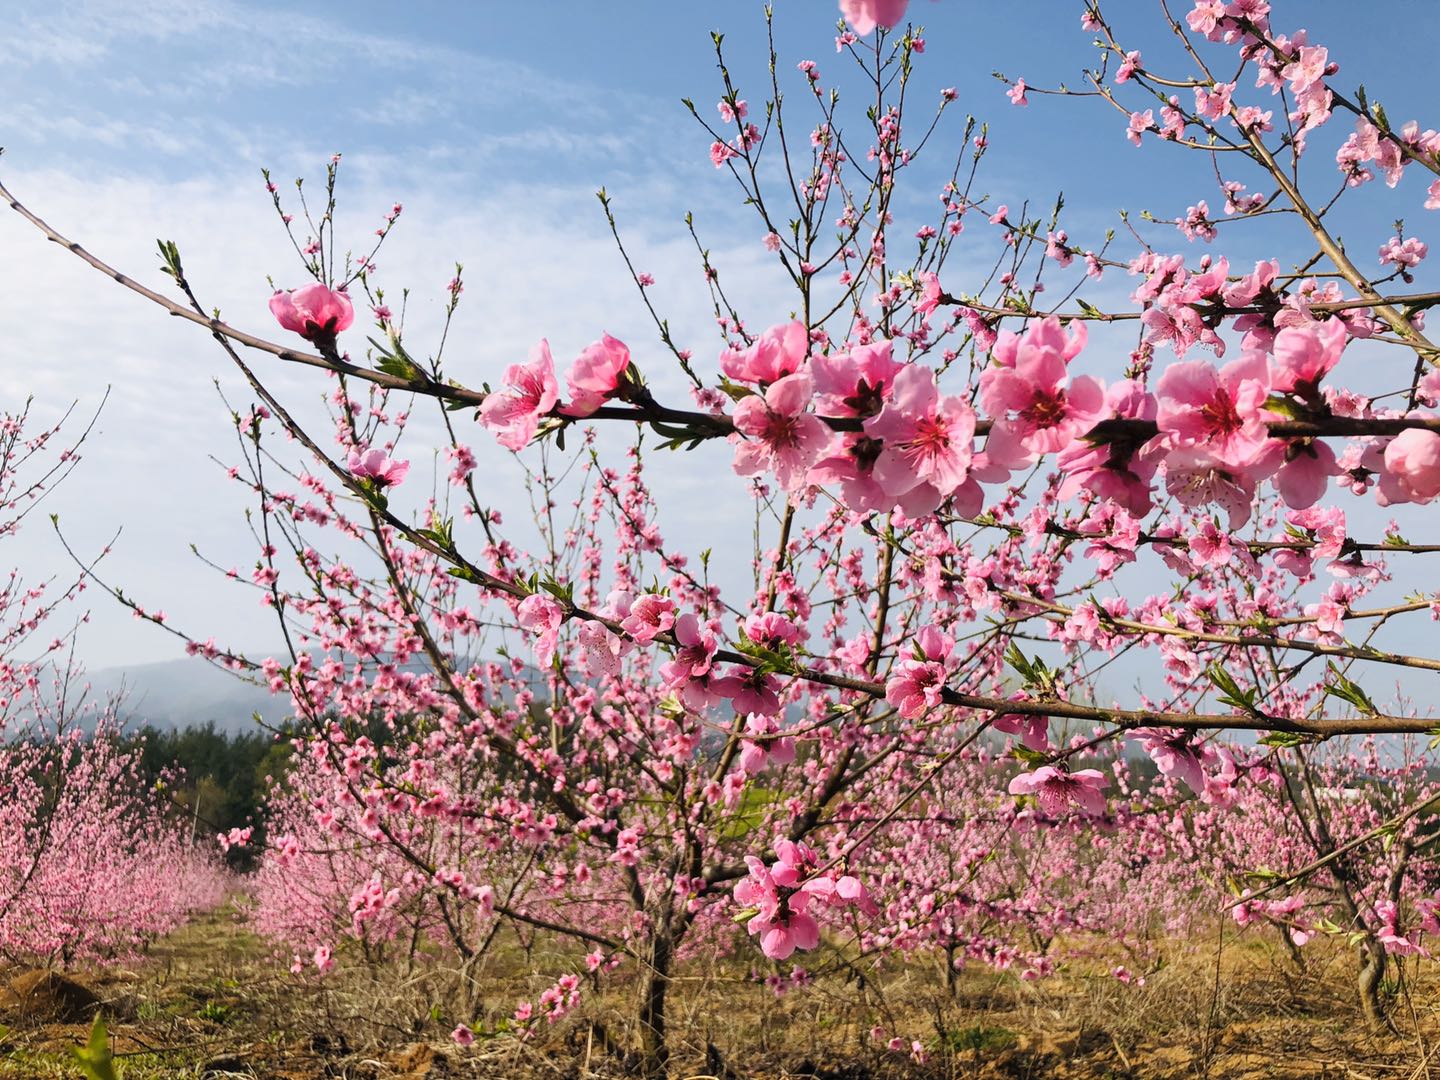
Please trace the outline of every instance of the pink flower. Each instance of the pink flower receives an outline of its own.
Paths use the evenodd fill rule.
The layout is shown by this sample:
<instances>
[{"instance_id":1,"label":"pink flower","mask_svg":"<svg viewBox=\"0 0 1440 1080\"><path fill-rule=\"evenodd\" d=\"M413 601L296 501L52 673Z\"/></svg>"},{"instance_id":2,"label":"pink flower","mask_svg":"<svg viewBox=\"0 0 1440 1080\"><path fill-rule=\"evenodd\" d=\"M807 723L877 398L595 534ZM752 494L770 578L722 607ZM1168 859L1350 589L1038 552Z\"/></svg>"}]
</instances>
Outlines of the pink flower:
<instances>
[{"instance_id":1,"label":"pink flower","mask_svg":"<svg viewBox=\"0 0 1440 1080\"><path fill-rule=\"evenodd\" d=\"M723 123L728 124L733 123L738 119L744 119L748 114L748 104L743 100L738 100L733 104L727 100L722 100L717 103L717 110Z\"/></svg>"},{"instance_id":2,"label":"pink flower","mask_svg":"<svg viewBox=\"0 0 1440 1080\"><path fill-rule=\"evenodd\" d=\"M1257 487L1256 479L1243 470L1230 467L1199 450L1176 450L1169 453L1165 460L1165 489L1184 506L1191 509L1210 504L1218 504L1227 511L1229 524L1232 531L1241 527L1249 518Z\"/></svg>"},{"instance_id":3,"label":"pink flower","mask_svg":"<svg viewBox=\"0 0 1440 1080\"><path fill-rule=\"evenodd\" d=\"M674 658L661 667L661 676L666 687L677 688L690 680L702 677L710 672L717 645L714 635L704 628L695 614L687 612L675 619L674 634L678 646Z\"/></svg>"},{"instance_id":4,"label":"pink flower","mask_svg":"<svg viewBox=\"0 0 1440 1080\"><path fill-rule=\"evenodd\" d=\"M975 413L961 397L940 396L933 370L920 365L908 365L895 376L893 396L878 415L864 422L865 434L883 444L873 466L873 476L888 496L899 498L922 484L931 485L942 499L961 487L968 479L975 425Z\"/></svg>"},{"instance_id":5,"label":"pink flower","mask_svg":"<svg viewBox=\"0 0 1440 1080\"><path fill-rule=\"evenodd\" d=\"M762 953L773 959L786 959L797 949L815 948L819 942L819 925L807 911L811 898L809 894L798 889L799 868L781 858L768 869L760 859L746 855L750 875L735 886L733 896L738 903L758 908L758 913L746 923L749 933L760 935Z\"/></svg>"},{"instance_id":6,"label":"pink flower","mask_svg":"<svg viewBox=\"0 0 1440 1080\"><path fill-rule=\"evenodd\" d=\"M1219 83L1211 87L1194 87L1196 111L1202 117L1214 120L1219 119L1229 112L1231 105L1231 98L1235 88L1235 83Z\"/></svg>"},{"instance_id":7,"label":"pink flower","mask_svg":"<svg viewBox=\"0 0 1440 1080\"><path fill-rule=\"evenodd\" d=\"M791 737L779 737L779 723L772 717L752 713L747 717L745 727L747 738L743 739L740 755L740 767L747 775L755 775L771 764L784 766L795 760L795 740Z\"/></svg>"},{"instance_id":8,"label":"pink flower","mask_svg":"<svg viewBox=\"0 0 1440 1080\"><path fill-rule=\"evenodd\" d=\"M1337 318L1321 323L1287 327L1277 333L1274 343L1274 356L1271 368L1271 389L1286 393L1295 393L1303 397L1312 397L1318 394L1318 383L1338 363L1348 339L1345 324Z\"/></svg>"},{"instance_id":9,"label":"pink flower","mask_svg":"<svg viewBox=\"0 0 1440 1080\"><path fill-rule=\"evenodd\" d=\"M1203 795L1206 790L1206 780L1201 761L1201 751L1188 732L1177 729L1154 729L1135 733L1132 737L1136 739L1155 763L1161 774L1183 781L1196 795Z\"/></svg>"},{"instance_id":10,"label":"pink flower","mask_svg":"<svg viewBox=\"0 0 1440 1080\"><path fill-rule=\"evenodd\" d=\"M566 381L571 400L560 411L567 416L584 417L591 415L605 400L615 396L631 363L630 353L626 344L605 333L602 339L585 348L566 374Z\"/></svg>"},{"instance_id":11,"label":"pink flower","mask_svg":"<svg viewBox=\"0 0 1440 1080\"><path fill-rule=\"evenodd\" d=\"M808 372L785 376L771 384L762 395L750 395L737 404L733 418L736 431L749 439L737 442L733 469L741 476L757 476L770 470L785 491L794 491L805 483L807 471L821 458L831 441L833 435L825 422L806 410L813 393L813 382Z\"/></svg>"},{"instance_id":12,"label":"pink flower","mask_svg":"<svg viewBox=\"0 0 1440 1080\"><path fill-rule=\"evenodd\" d=\"M1064 477L1058 494L1061 499L1069 499L1087 491L1119 505L1136 517L1144 517L1152 509L1151 484L1165 449L1152 440L1118 436L1102 442L1085 439L1073 441L1057 456L1056 465ZM1123 380L1108 388L1105 398L1105 413L1118 418L1154 420L1157 409L1155 398L1137 380Z\"/></svg>"},{"instance_id":13,"label":"pink flower","mask_svg":"<svg viewBox=\"0 0 1440 1080\"><path fill-rule=\"evenodd\" d=\"M559 630L564 620L563 608L550 596L536 592L522 600L517 609L517 621L522 629L540 633L536 645L536 655L542 667L550 668L558 641Z\"/></svg>"},{"instance_id":14,"label":"pink flower","mask_svg":"<svg viewBox=\"0 0 1440 1080\"><path fill-rule=\"evenodd\" d=\"M538 431L540 418L552 410L558 399L558 387L548 341L543 340L532 349L528 363L508 366L504 375L505 384L513 389L513 393L493 392L486 396L479 410L480 423L497 433L499 444L513 450L519 450L525 447Z\"/></svg>"},{"instance_id":15,"label":"pink flower","mask_svg":"<svg viewBox=\"0 0 1440 1080\"><path fill-rule=\"evenodd\" d=\"M926 320L931 317L940 304L943 292L938 275L932 272L927 271L920 274L922 285L920 301L914 305L915 310Z\"/></svg>"},{"instance_id":16,"label":"pink flower","mask_svg":"<svg viewBox=\"0 0 1440 1080\"><path fill-rule=\"evenodd\" d=\"M1118 567L1135 561L1135 550L1139 540L1140 518L1114 502L1101 502L1079 527L1079 531L1092 539L1085 549L1085 557L1095 562L1097 572L1103 579L1112 576Z\"/></svg>"},{"instance_id":17,"label":"pink flower","mask_svg":"<svg viewBox=\"0 0 1440 1080\"><path fill-rule=\"evenodd\" d=\"M1058 452L1095 425L1104 412L1105 390L1090 376L1069 377L1067 362L1080 352L1086 340L1084 324L1078 322L1068 339L1056 318L1050 317L1028 329L1023 338L1005 337L993 350L1002 366L987 368L980 378L980 403L995 420L985 449L990 460L1006 466L1016 466L1038 455Z\"/></svg>"},{"instance_id":18,"label":"pink flower","mask_svg":"<svg viewBox=\"0 0 1440 1080\"><path fill-rule=\"evenodd\" d=\"M1420 928L1425 934L1440 935L1440 911L1440 901L1426 898L1415 901L1416 912L1421 916Z\"/></svg>"},{"instance_id":19,"label":"pink flower","mask_svg":"<svg viewBox=\"0 0 1440 1080\"><path fill-rule=\"evenodd\" d=\"M902 718L911 719L942 702L947 672L944 662L953 648L953 639L933 626L928 625L921 630L916 639L917 655L899 660L894 666L886 683L886 700L897 708Z\"/></svg>"},{"instance_id":20,"label":"pink flower","mask_svg":"<svg viewBox=\"0 0 1440 1080\"><path fill-rule=\"evenodd\" d=\"M1089 815L1099 816L1105 813L1105 801L1103 792L1107 782L1098 770L1090 769L1069 773L1048 764L1032 772L1019 774L1010 783L1008 789L1012 795L1033 795L1043 813L1056 817L1073 804Z\"/></svg>"},{"instance_id":21,"label":"pink flower","mask_svg":"<svg viewBox=\"0 0 1440 1080\"><path fill-rule=\"evenodd\" d=\"M1300 46L1293 58L1280 72L1281 76L1290 82L1292 90L1298 94L1308 89L1325 75L1328 62L1328 50L1323 46Z\"/></svg>"},{"instance_id":22,"label":"pink flower","mask_svg":"<svg viewBox=\"0 0 1440 1080\"><path fill-rule=\"evenodd\" d=\"M1047 231L1047 240L1045 250L1045 256L1056 261L1063 267L1068 266L1073 260L1073 254L1068 245L1068 234L1063 230Z\"/></svg>"},{"instance_id":23,"label":"pink flower","mask_svg":"<svg viewBox=\"0 0 1440 1080\"><path fill-rule=\"evenodd\" d=\"M454 1029L451 1034L452 1040L458 1045L462 1047L467 1047L473 1044L474 1040L474 1034L468 1026L461 1024Z\"/></svg>"},{"instance_id":24,"label":"pink flower","mask_svg":"<svg viewBox=\"0 0 1440 1080\"><path fill-rule=\"evenodd\" d=\"M866 35L874 31L877 25L890 29L897 25L903 18L908 5L908 0L840 0L839 6L844 18L858 35Z\"/></svg>"},{"instance_id":25,"label":"pink flower","mask_svg":"<svg viewBox=\"0 0 1440 1080\"><path fill-rule=\"evenodd\" d=\"M871 896L863 882L851 875L844 875L835 881L835 893L831 903L841 902L855 905L865 914L873 918L881 912L879 906Z\"/></svg>"},{"instance_id":26,"label":"pink flower","mask_svg":"<svg viewBox=\"0 0 1440 1080\"><path fill-rule=\"evenodd\" d=\"M1195 534L1190 538L1189 549L1191 560L1196 567L1221 567L1230 563L1234 553L1229 534L1218 527L1212 519L1204 520Z\"/></svg>"},{"instance_id":27,"label":"pink flower","mask_svg":"<svg viewBox=\"0 0 1440 1080\"><path fill-rule=\"evenodd\" d=\"M804 324L798 321L769 328L748 348L742 351L726 350L720 357L721 368L728 377L743 382L768 384L799 370L809 354L809 336Z\"/></svg>"},{"instance_id":28,"label":"pink flower","mask_svg":"<svg viewBox=\"0 0 1440 1080\"><path fill-rule=\"evenodd\" d=\"M819 945L819 924L809 910L818 903L822 908L854 906L873 918L879 909L860 880L850 875L834 876L834 871L817 874L818 856L804 844L778 838L774 846L778 859L768 867L758 857L746 856L749 875L736 885L733 894L736 901L756 909L756 914L746 923L749 933L760 936L762 953L773 959L786 959L797 949L810 949Z\"/></svg>"},{"instance_id":29,"label":"pink flower","mask_svg":"<svg viewBox=\"0 0 1440 1080\"><path fill-rule=\"evenodd\" d=\"M322 974L327 973L335 967L330 946L320 945L314 950L313 961L316 968Z\"/></svg>"},{"instance_id":30,"label":"pink flower","mask_svg":"<svg viewBox=\"0 0 1440 1080\"><path fill-rule=\"evenodd\" d=\"M317 283L300 287L290 292L278 291L273 294L269 302L270 309L282 327L318 344L333 343L337 334L351 326L354 319L353 305L344 291L333 290L322 284Z\"/></svg>"},{"instance_id":31,"label":"pink flower","mask_svg":"<svg viewBox=\"0 0 1440 1080\"><path fill-rule=\"evenodd\" d=\"M616 634L600 622L586 620L581 622L576 636L582 651L581 659L584 670L593 678L618 675L620 667L620 660L633 646L631 641Z\"/></svg>"},{"instance_id":32,"label":"pink flower","mask_svg":"<svg viewBox=\"0 0 1440 1080\"><path fill-rule=\"evenodd\" d=\"M761 923L761 949L766 956L778 960L787 959L796 949L809 950L819 945L819 926L815 919L803 910L792 910L767 923ZM796 897L805 898L807 893L795 893ZM798 908L800 904L792 903L792 908Z\"/></svg>"},{"instance_id":33,"label":"pink flower","mask_svg":"<svg viewBox=\"0 0 1440 1080\"><path fill-rule=\"evenodd\" d=\"M1383 456L1384 470L1380 479L1378 496L1382 505L1409 502L1427 504L1440 494L1440 434L1424 429L1405 430L1386 445Z\"/></svg>"},{"instance_id":34,"label":"pink flower","mask_svg":"<svg viewBox=\"0 0 1440 1080\"><path fill-rule=\"evenodd\" d=\"M1265 355L1258 352L1251 352L1217 370L1206 361L1188 361L1170 365L1155 388L1159 404L1156 421L1161 432L1174 447L1203 447L1206 453L1220 463L1238 468L1249 466L1263 451L1267 436L1263 407L1270 389Z\"/></svg>"},{"instance_id":35,"label":"pink flower","mask_svg":"<svg viewBox=\"0 0 1440 1080\"><path fill-rule=\"evenodd\" d=\"M1394 902L1386 900L1375 903L1375 914L1382 924L1376 935L1386 952L1395 955L1429 955L1427 950L1419 944L1418 934L1403 935L1399 927L1399 910Z\"/></svg>"},{"instance_id":36,"label":"pink flower","mask_svg":"<svg viewBox=\"0 0 1440 1080\"><path fill-rule=\"evenodd\" d=\"M1281 461L1273 476L1273 483L1287 506L1293 509L1304 509L1312 506L1323 497L1331 476L1337 475L1342 471L1333 449L1327 444L1314 437L1282 440L1273 440L1271 444Z\"/></svg>"},{"instance_id":37,"label":"pink flower","mask_svg":"<svg viewBox=\"0 0 1440 1080\"><path fill-rule=\"evenodd\" d=\"M891 340L884 339L869 344L856 346L849 351L816 356L812 359L811 368L816 393L815 406L818 414L829 417L872 416L880 411L887 393L893 386L895 377L905 365L893 359Z\"/></svg>"},{"instance_id":38,"label":"pink flower","mask_svg":"<svg viewBox=\"0 0 1440 1080\"><path fill-rule=\"evenodd\" d=\"M621 627L638 644L647 644L660 634L670 630L675 623L675 604L669 597L654 593L647 593L637 598L631 606L628 614L621 622Z\"/></svg>"},{"instance_id":39,"label":"pink flower","mask_svg":"<svg viewBox=\"0 0 1440 1080\"><path fill-rule=\"evenodd\" d=\"M253 827L242 828L236 827L231 829L226 833L217 834L217 840L222 850L227 852L233 848L243 848L249 845L253 832Z\"/></svg>"},{"instance_id":40,"label":"pink flower","mask_svg":"<svg viewBox=\"0 0 1440 1080\"><path fill-rule=\"evenodd\" d=\"M1342 551L1346 537L1346 521L1344 511L1336 507L1324 509L1305 509L1293 510L1286 514L1285 519L1288 524L1307 531L1316 544L1309 553L1312 558L1335 558Z\"/></svg>"},{"instance_id":41,"label":"pink flower","mask_svg":"<svg viewBox=\"0 0 1440 1080\"><path fill-rule=\"evenodd\" d=\"M1344 606L1333 599L1327 597L1318 602L1305 605L1303 611L1305 617L1312 620L1316 633L1323 637L1343 637L1345 610Z\"/></svg>"},{"instance_id":42,"label":"pink flower","mask_svg":"<svg viewBox=\"0 0 1440 1080\"><path fill-rule=\"evenodd\" d=\"M1143 133L1154 128L1155 124L1152 109L1141 112L1132 112L1129 118L1126 137L1137 147L1141 145Z\"/></svg>"},{"instance_id":43,"label":"pink flower","mask_svg":"<svg viewBox=\"0 0 1440 1080\"><path fill-rule=\"evenodd\" d=\"M353 476L372 480L377 486L392 487L400 484L408 473L409 461L394 461L381 449L357 447L350 450L347 456L347 469Z\"/></svg>"},{"instance_id":44,"label":"pink flower","mask_svg":"<svg viewBox=\"0 0 1440 1080\"><path fill-rule=\"evenodd\" d=\"M768 648L777 648L797 645L807 636L807 632L793 620L777 612L765 612L751 615L745 621L745 636L751 641Z\"/></svg>"},{"instance_id":45,"label":"pink flower","mask_svg":"<svg viewBox=\"0 0 1440 1080\"><path fill-rule=\"evenodd\" d=\"M1011 88L1006 91L1007 96L1014 105L1019 106L1024 106L1028 105L1028 99L1026 96L1027 87L1024 79L1019 77Z\"/></svg>"}]
</instances>

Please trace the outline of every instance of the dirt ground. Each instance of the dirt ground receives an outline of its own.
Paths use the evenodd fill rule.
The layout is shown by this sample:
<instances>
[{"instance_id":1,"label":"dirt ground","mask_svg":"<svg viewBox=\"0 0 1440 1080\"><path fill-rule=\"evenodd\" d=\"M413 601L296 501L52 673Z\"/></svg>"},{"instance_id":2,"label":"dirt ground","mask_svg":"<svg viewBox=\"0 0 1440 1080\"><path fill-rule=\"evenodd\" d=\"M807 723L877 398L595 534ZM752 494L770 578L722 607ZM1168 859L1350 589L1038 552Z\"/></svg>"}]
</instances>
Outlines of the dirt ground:
<instances>
[{"instance_id":1,"label":"dirt ground","mask_svg":"<svg viewBox=\"0 0 1440 1080\"><path fill-rule=\"evenodd\" d=\"M938 1078L1162 1080L1440 1077L1440 981L1425 973L1392 985L1393 1031L1371 1032L1360 1018L1353 991L1354 958L1338 946L1311 947L1301 969L1277 943L1250 934L1220 951L1199 949L1145 973L1145 985L1124 984L1099 965L1031 983L980 969L965 972L948 988L939 963L898 968L878 984L834 973L778 998L739 960L681 970L672 993L672 1076L681 1080L928 1080ZM0 974L0 1078L80 1077L70 1049L84 1043L96 1009L102 1011L127 1080L222 1078L425 1080L465 1077L599 1080L635 1075L626 1024L631 998L626 986L609 989L559 1024L526 1041L505 1034L459 1049L447 1037L456 1020L430 1001L437 993L423 973L376 981L358 965L323 979L290 975L286 961L245 930L238 911L229 907L208 915L154 946L130 967L60 973L12 970ZM474 1012L498 1020L526 990L526 974L515 957ZM888 1050L870 1034L875 1026L923 1047L925 1061Z\"/></svg>"}]
</instances>

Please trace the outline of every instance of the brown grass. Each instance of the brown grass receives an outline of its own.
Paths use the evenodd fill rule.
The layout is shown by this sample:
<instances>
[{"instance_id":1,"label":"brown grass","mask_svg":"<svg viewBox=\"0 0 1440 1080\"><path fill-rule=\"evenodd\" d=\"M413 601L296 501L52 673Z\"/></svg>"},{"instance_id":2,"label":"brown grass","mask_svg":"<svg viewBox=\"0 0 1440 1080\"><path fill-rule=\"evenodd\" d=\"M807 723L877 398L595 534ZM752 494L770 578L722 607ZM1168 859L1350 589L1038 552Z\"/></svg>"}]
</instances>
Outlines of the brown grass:
<instances>
[{"instance_id":1,"label":"brown grass","mask_svg":"<svg viewBox=\"0 0 1440 1080\"><path fill-rule=\"evenodd\" d=\"M1108 973L1114 957L1070 965L1057 976L1029 984L979 967L964 971L950 989L938 962L918 960L864 979L835 973L779 998L749 977L754 958L685 966L672 991L672 1077L844 1080L1148 1078L1440 1078L1440 979L1426 968L1409 972L1393 996L1394 1031L1370 1032L1362 1022L1353 989L1355 959L1339 942L1307 946L1301 969L1273 937L1230 930L1224 944L1192 942L1146 975L1144 987L1125 986ZM578 1013L524 1041L505 1034L459 1050L447 1037L458 1018L437 1003L450 999L447 971L431 970L408 979L351 965L322 980L290 976L284 959L246 932L234 909L224 908L156 944L140 964L71 974L98 999L129 1079L263 1077L279 1080L483 1077L517 1079L602 1080L633 1075L632 988L622 983L587 997ZM63 985L32 975L26 984L41 989L25 1009L0 990L0 1017L9 1027L0 1046L0 1078L71 1077L69 1048L84 1042L90 1019L81 994L67 989L66 1012L44 1007L45 988ZM489 962L471 1018L492 1025L547 982L530 976L526 956L516 947ZM925 1046L930 1059L922 1064L882 1048L868 1034L875 1025Z\"/></svg>"}]
</instances>

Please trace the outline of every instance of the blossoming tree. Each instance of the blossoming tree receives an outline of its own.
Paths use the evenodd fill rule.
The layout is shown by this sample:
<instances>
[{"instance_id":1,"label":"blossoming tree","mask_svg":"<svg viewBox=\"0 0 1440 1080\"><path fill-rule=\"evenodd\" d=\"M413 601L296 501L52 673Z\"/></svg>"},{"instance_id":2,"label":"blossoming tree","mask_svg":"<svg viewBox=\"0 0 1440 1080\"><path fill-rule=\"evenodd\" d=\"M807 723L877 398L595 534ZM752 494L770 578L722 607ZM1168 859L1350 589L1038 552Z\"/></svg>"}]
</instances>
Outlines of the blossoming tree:
<instances>
[{"instance_id":1,"label":"blossoming tree","mask_svg":"<svg viewBox=\"0 0 1440 1080\"><path fill-rule=\"evenodd\" d=\"M171 814L164 796L146 786L137 752L122 745L108 703L88 702L82 675L70 655L75 631L47 637L85 583L27 582L16 568L0 586L0 786L6 794L0 805L0 954L10 964L64 965L134 953L156 937L181 924L194 911L219 902L226 880L209 844L197 846ZM62 446L62 422L38 431L28 403L17 412L0 414L0 540L12 538L75 465L89 429L69 446Z\"/></svg>"},{"instance_id":2,"label":"blossoming tree","mask_svg":"<svg viewBox=\"0 0 1440 1080\"><path fill-rule=\"evenodd\" d=\"M677 959L734 945L735 921L777 962L835 940L867 957L922 947L1043 976L1057 935L1122 927L1129 941L1202 910L1281 927L1297 947L1316 933L1355 934L1371 1015L1387 957L1416 955L1435 922L1429 822L1437 793L1413 755L1397 766L1384 748L1328 754L1336 739L1429 734L1437 721L1382 681L1440 668L1395 628L1440 612L1434 592L1397 590L1389 565L1440 551L1392 525L1351 530L1392 507L1419 524L1440 487L1440 354L1424 327L1439 294L1410 291L1427 245L1388 226L1346 247L1331 229L1337 207L1362 204L1377 177L1409 193L1417 173L1440 177L1440 137L1347 91L1328 52L1263 0L1200 0L1180 19L1159 5L1189 67L1154 71L1097 2L1077 5L1078 34L1095 49L1083 90L1006 80L1014 107L1046 94L1116 111L1117 148L1181 154L1196 165L1194 205L1149 233L1088 238L977 193L989 136L973 121L950 126L951 90L918 122L913 87L928 44L903 0L844 0L835 49L857 65L866 100L853 111L810 59L792 68L771 50L764 104L751 104L715 40L722 82L715 112L691 106L713 161L758 216L757 236L795 291L754 329L740 316L703 248L701 267L722 340L711 359L679 344L655 308L655 345L642 349L604 333L561 372L545 339L525 358L489 357L488 383L466 383L444 355L464 285L449 282L444 335L426 357L385 301L371 249L334 260L335 158L323 207L296 220L265 177L311 281L270 299L278 323L311 347L238 329L209 314L173 243L160 245L171 285L164 293L122 275L4 195L47 236L161 308L207 330L249 383L256 402L236 415L239 479L259 500L262 546L251 580L284 627L289 654L261 661L230 656L192 637L191 650L252 672L295 703L297 765L273 807L271 864L259 878L260 925L323 972L348 941L370 954L442 946L472 988L499 931L572 942L574 962L510 1021L522 1031L575 1007L585 973L633 972L642 985L637 1021L648 1069L664 1073L666 997ZM754 494L756 543L719 549L753 568L754 587L738 596L711 583L713 559L668 542L644 470L655 467L652 434L708 477L731 476ZM420 403L437 405L449 470L444 491L420 496L395 444ZM269 383L276 361L329 373L333 431L302 425ZM536 514L521 543L488 501L482 461L520 454ZM896 191L945 153L934 219L917 221ZM1221 237L1262 225L1275 257L1232 266ZM1098 680L1119 662L1140 673L1137 692L1117 699ZM1077 869L1150 900L1149 909L1076 884ZM652 372L677 372L689 396L663 399ZM1135 781L1125 747L1151 759L1160 781ZM972 279L951 269L958 251L992 260ZM1431 179L1415 207L1440 208L1440 179ZM1354 807L1325 791L1370 790ZM1128 301L1101 304L1125 276ZM1377 845L1403 837L1389 863Z\"/></svg>"}]
</instances>

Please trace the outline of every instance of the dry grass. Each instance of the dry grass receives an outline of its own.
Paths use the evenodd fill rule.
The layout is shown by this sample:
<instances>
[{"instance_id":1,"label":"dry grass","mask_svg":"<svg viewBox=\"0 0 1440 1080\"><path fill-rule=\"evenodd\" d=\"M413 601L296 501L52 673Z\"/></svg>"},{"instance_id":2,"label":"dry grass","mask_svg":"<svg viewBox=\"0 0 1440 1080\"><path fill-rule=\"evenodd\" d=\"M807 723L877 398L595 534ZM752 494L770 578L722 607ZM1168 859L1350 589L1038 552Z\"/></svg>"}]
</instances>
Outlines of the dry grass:
<instances>
[{"instance_id":1,"label":"dry grass","mask_svg":"<svg viewBox=\"0 0 1440 1080\"><path fill-rule=\"evenodd\" d=\"M949 988L937 962L897 965L877 980L834 973L779 998L750 978L748 963L735 960L685 966L672 989L673 1077L859 1080L1022 1078L1359 1078L1440 1079L1440 980L1425 970L1394 995L1395 1032L1371 1033L1361 1020L1353 991L1354 958L1337 944L1308 946L1303 970L1274 940L1252 933L1223 944L1195 942L1146 975L1144 987L1127 986L1108 974L1114 957L1069 966L1061 975L1030 984L979 967L962 973ZM460 1051L446 1037L459 1018L435 1003L447 1000L447 972L377 979L360 967L341 971L324 980L298 979L226 908L158 943L136 967L74 973L100 1000L129 1079L263 1077L279 1080L476 1077L592 1080L633 1075L630 1022L634 990L622 984L588 996L580 1012L526 1041L503 1035ZM42 990L23 1003L0 994L6 1024L0 1078L72 1077L68 1048L84 1042L88 1018ZM544 982L528 976L528 956L515 948L491 960L470 1016L492 1024ZM929 1061L919 1063L880 1047L869 1033L876 1026L926 1047Z\"/></svg>"}]
</instances>

